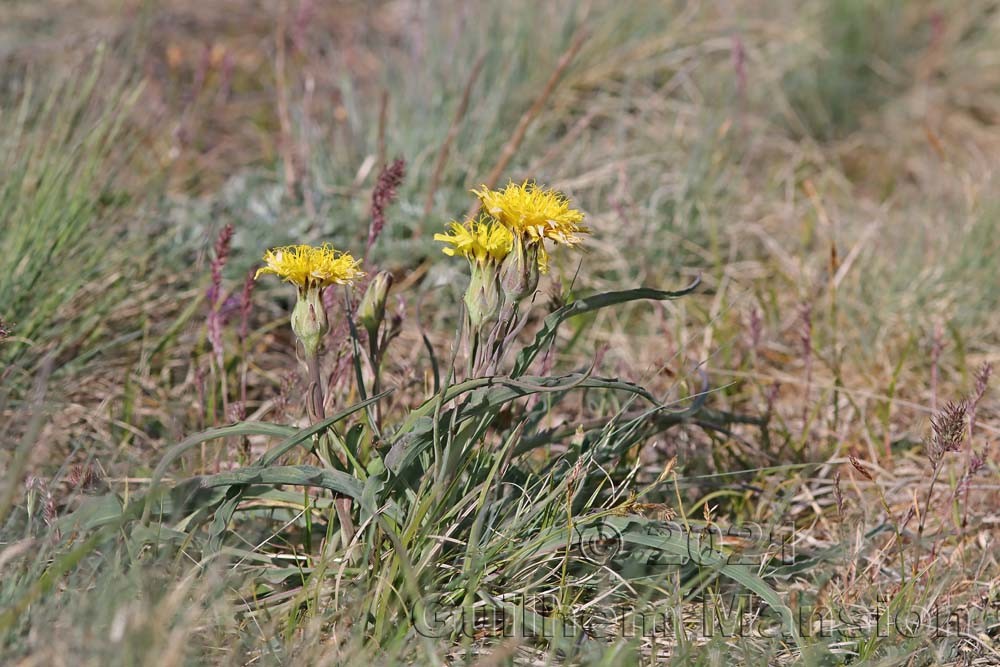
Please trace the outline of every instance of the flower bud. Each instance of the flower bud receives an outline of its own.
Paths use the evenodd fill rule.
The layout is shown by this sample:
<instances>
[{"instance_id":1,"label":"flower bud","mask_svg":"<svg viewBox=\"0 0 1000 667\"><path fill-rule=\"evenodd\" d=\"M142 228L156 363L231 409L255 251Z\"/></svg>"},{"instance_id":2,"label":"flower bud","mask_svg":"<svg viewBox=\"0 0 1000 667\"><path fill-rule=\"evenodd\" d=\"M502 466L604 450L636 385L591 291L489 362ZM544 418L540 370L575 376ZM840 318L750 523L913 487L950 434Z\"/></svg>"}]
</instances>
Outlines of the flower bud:
<instances>
[{"instance_id":1,"label":"flower bud","mask_svg":"<svg viewBox=\"0 0 1000 667\"><path fill-rule=\"evenodd\" d=\"M538 247L535 243L527 244L518 236L516 236L511 251L503 261L500 267L500 281L506 303L517 304L536 290L539 278Z\"/></svg>"},{"instance_id":2,"label":"flower bud","mask_svg":"<svg viewBox=\"0 0 1000 667\"><path fill-rule=\"evenodd\" d=\"M370 339L374 339L377 335L378 330L384 319L387 296L393 282L392 274L386 271L380 271L372 279L366 291L358 308L358 321L367 331Z\"/></svg>"},{"instance_id":3,"label":"flower bud","mask_svg":"<svg viewBox=\"0 0 1000 667\"><path fill-rule=\"evenodd\" d=\"M321 296L321 289L313 285L303 290L299 290L298 299L291 316L291 326L296 336L302 343L308 355L316 355L322 338L329 331L329 324L326 311Z\"/></svg>"},{"instance_id":4,"label":"flower bud","mask_svg":"<svg viewBox=\"0 0 1000 667\"><path fill-rule=\"evenodd\" d=\"M478 330L488 321L495 316L499 308L500 300L500 295L497 283L497 277L495 268L489 265L474 264L472 270L469 284L464 299L472 328Z\"/></svg>"}]
</instances>

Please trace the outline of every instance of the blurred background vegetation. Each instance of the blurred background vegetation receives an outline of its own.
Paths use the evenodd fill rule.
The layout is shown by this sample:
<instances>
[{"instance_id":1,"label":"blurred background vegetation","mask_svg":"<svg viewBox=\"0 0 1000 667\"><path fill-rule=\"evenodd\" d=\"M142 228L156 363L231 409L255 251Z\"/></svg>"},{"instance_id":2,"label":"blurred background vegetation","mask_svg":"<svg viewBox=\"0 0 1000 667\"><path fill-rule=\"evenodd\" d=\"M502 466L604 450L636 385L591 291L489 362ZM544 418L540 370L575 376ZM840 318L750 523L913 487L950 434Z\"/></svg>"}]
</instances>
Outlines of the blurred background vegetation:
<instances>
[{"instance_id":1,"label":"blurred background vegetation","mask_svg":"<svg viewBox=\"0 0 1000 667\"><path fill-rule=\"evenodd\" d=\"M581 323L554 363L569 369L588 365L603 345L600 373L640 381L659 395L679 396L697 367L709 373L714 407L770 417L778 435L765 441L750 427L712 438L689 433L650 443L640 455L654 469L676 455L691 479L736 469L759 470L728 499L734 516L763 517L770 496L747 491L768 483L767 468L859 456L882 468L904 507L906 486L922 476L920 444L934 408L970 390L975 369L1000 353L998 262L1000 254L1000 4L991 0L861 0L489 2L398 0L386 2L14 0L0 4L0 314L12 333L0 346L2 469L15 470L17 443L33 436L22 470L57 485L77 464L98 463L108 484L120 489L149 474L168 445L227 416L207 415L198 398L208 348L203 325L212 243L226 223L236 229L224 284L234 294L265 248L289 242L328 242L361 252L368 233L371 192L380 169L395 156L406 159L406 179L367 266L392 270L408 296L405 334L390 363L402 391L391 398L398 408L420 401L430 372L420 340L421 329L450 332L431 345L448 355L463 267L442 260L431 235L470 207L469 189L485 181L508 147L516 147L500 181L533 179L564 191L586 212L594 232L585 255L556 255L546 297L642 285L671 289L701 275L699 296L661 306L637 305ZM113 654L139 663L155 646L180 662L187 659L174 634L222 613L202 591L205 615L187 618L175 584L131 572L128 579L103 574L94 594L48 605L10 650L46 665L83 656L97 665ZM255 295L247 412L272 410L296 363L283 321L289 306L286 289L262 284ZM971 599L981 591L963 584L998 570L986 543L973 570L941 586ZM823 511L832 511L834 463L810 471ZM165 622L134 626L122 640L122 601ZM992 457L980 503L997 506L997 461ZM978 417L994 455L995 409L986 403ZM202 646L224 645L229 619L214 624ZM716 490L717 482L691 481L688 501ZM859 489L859 512L878 503ZM778 485L808 483L791 472ZM71 586L93 586L85 572Z\"/></svg>"}]
</instances>

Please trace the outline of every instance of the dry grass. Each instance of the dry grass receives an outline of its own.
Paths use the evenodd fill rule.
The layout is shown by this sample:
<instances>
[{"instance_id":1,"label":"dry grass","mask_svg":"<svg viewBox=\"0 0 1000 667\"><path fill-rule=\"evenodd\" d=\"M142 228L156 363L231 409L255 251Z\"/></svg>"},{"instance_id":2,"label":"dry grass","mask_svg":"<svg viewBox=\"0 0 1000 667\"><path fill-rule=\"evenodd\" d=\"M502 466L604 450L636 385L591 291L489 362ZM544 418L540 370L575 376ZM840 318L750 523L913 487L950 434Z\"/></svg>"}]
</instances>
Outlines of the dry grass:
<instances>
[{"instance_id":1,"label":"dry grass","mask_svg":"<svg viewBox=\"0 0 1000 667\"><path fill-rule=\"evenodd\" d=\"M711 431L690 424L652 436L614 462L608 476L648 485L676 455L679 482L649 498L693 520L795 526L798 561L763 573L794 611L815 610L833 634L796 646L762 637L708 637L698 630L699 596L676 600L689 632L607 644L574 660L617 664L673 658L679 664L725 664L732 651L746 664L1000 664L997 530L1000 487L995 386L980 400L971 437L943 458L931 498L931 417L947 403L975 394L977 368L1000 362L997 294L1000 10L992 3L766 1L751 8L703 3L562 3L501 9L477 3L193 3L19 3L0 9L4 142L26 80L44 90L102 41L108 45L100 79L134 85L140 100L128 111L113 184L122 206L90 223L112 227L126 243L108 246L99 271L54 308L52 333L35 333L0 375L4 477L16 487L14 515L0 545L0 568L23 563L46 535L41 500L27 531L25 478L43 479L56 515L66 516L80 501L68 480L75 466L98 466L106 487L124 495L142 493L165 448L202 429L223 423L204 325L211 245L224 223L237 229L223 286L234 294L263 248L299 238L364 247L372 189L383 160L402 155L408 174L370 264L394 272L398 294L409 292L403 327L387 361L388 413L402 415L430 393L433 382L422 333L443 360L450 356L460 275L427 239L438 223L467 210L468 191L511 157L500 178L537 178L579 201L594 232L586 254L558 256L538 308L571 296L644 284L669 290L700 274L703 286L692 299L634 305L584 316L565 328L551 368L577 371L601 356L595 375L633 380L669 401L697 393L701 370L710 378L709 410L768 419L768 427L733 421ZM79 566L5 633L2 650L24 664L105 663L330 664L349 659L430 661L429 654L492 664L555 662L563 647L491 637L375 649L335 606L258 608L234 599L236 570L192 570L184 551L154 578L146 568ZM246 359L248 419L302 424L286 298L279 290L257 289L246 355L233 355L233 375ZM943 632L880 633L872 612L934 607L967 613L972 622ZM543 422L554 428L617 412L618 401L583 393L560 404ZM234 441L188 455L177 469L192 474L232 467L241 454ZM59 349L44 401L32 400L31 384ZM346 380L331 400L345 406L359 398ZM85 109L96 118L120 105L95 99ZM347 359L348 347L331 338L330 359ZM24 313L0 313L16 335ZM559 61L584 30L587 37L565 65ZM330 375L350 377L350 365L331 362ZM0 585L5 607L22 589ZM32 192L6 196L9 213ZM965 480L975 451L986 463ZM607 608L631 602L616 588ZM546 455L572 450L570 437ZM236 346L233 319L225 343ZM96 298L116 287L113 303Z\"/></svg>"}]
</instances>

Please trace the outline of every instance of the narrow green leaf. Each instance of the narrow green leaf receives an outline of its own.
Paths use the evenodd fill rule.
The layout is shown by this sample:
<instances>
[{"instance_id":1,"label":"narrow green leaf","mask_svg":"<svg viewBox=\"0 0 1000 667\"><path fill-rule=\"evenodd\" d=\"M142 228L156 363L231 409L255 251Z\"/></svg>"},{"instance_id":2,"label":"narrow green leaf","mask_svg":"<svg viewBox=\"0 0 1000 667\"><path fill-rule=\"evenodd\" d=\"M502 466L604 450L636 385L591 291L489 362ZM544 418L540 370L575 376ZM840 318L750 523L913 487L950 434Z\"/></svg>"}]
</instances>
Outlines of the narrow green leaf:
<instances>
[{"instance_id":1,"label":"narrow green leaf","mask_svg":"<svg viewBox=\"0 0 1000 667\"><path fill-rule=\"evenodd\" d=\"M204 488L239 485L275 485L284 484L322 488L357 499L362 495L362 485L352 476L340 471L323 469L315 466L303 465L291 466L249 467L198 478L200 485Z\"/></svg>"},{"instance_id":2,"label":"narrow green leaf","mask_svg":"<svg viewBox=\"0 0 1000 667\"><path fill-rule=\"evenodd\" d=\"M596 294L573 302L555 311L546 317L541 328L536 334L534 341L519 352L511 377L523 375L539 352L553 339L561 323L570 318L584 313L599 310L614 305L639 300L670 300L680 298L693 292L701 282L699 277L688 286L678 291L665 291L649 288L641 288Z\"/></svg>"}]
</instances>

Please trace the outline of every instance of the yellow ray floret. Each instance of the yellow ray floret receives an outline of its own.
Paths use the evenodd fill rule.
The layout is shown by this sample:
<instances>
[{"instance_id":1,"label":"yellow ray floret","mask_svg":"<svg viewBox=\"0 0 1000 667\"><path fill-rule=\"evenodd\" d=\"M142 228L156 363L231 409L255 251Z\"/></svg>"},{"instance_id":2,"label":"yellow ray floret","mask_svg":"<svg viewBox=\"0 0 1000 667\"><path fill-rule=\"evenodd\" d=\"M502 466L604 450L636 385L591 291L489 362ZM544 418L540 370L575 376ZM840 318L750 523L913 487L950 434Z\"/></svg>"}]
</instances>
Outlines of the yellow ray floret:
<instances>
[{"instance_id":1,"label":"yellow ray floret","mask_svg":"<svg viewBox=\"0 0 1000 667\"><path fill-rule=\"evenodd\" d=\"M579 234L590 233L582 223L584 216L581 211L571 208L569 200L562 194L554 190L538 187L535 183L527 181L520 185L511 182L502 190L491 190L484 185L481 190L472 190L480 199L486 213L508 226L512 231L529 241L548 239L567 246L575 246L583 241Z\"/></svg>"},{"instance_id":2,"label":"yellow ray floret","mask_svg":"<svg viewBox=\"0 0 1000 667\"><path fill-rule=\"evenodd\" d=\"M452 222L448 225L449 233L434 234L434 239L448 245L442 251L449 256L460 255L483 265L491 260L500 263L510 252L513 245L513 235L502 223L484 217L477 220L470 220L465 223Z\"/></svg>"},{"instance_id":3,"label":"yellow ray floret","mask_svg":"<svg viewBox=\"0 0 1000 667\"><path fill-rule=\"evenodd\" d=\"M322 288L335 284L350 284L365 274L358 269L360 262L349 254L340 252L328 244L317 247L302 245L292 245L270 249L263 255L266 266L259 268L254 278L259 278L262 274L274 274L294 284L301 289L316 287Z\"/></svg>"}]
</instances>

